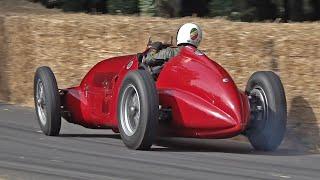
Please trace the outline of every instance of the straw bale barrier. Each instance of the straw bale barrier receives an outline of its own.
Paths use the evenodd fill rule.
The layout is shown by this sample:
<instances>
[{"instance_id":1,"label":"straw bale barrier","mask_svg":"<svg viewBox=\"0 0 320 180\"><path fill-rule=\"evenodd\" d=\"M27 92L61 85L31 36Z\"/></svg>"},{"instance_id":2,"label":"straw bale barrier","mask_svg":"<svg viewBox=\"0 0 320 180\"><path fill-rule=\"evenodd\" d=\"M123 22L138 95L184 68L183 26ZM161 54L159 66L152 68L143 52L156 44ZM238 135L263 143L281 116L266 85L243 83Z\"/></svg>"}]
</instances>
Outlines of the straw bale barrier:
<instances>
[{"instance_id":1,"label":"straw bale barrier","mask_svg":"<svg viewBox=\"0 0 320 180\"><path fill-rule=\"evenodd\" d=\"M279 74L285 87L288 104L288 124L287 143L294 141L305 147L313 149L319 149L320 141L319 135L320 117L320 23L298 23L288 24L266 23L242 23L219 20L192 18L172 19L118 16L94 16L83 14L57 14L55 15L32 15L8 16L0 18L0 98L10 102L24 104L32 106L33 90L33 78L36 67L46 65L52 68L57 77L59 86L62 88L79 84L80 80L91 67L102 59L125 54L130 54L143 51L149 36L155 37L162 40L169 40L171 36L175 36L177 28L185 22L196 22L202 26L204 33L204 38L200 48L210 57L227 69L234 78L240 89L244 89L247 79L256 70L273 70Z\"/></svg>"}]
</instances>

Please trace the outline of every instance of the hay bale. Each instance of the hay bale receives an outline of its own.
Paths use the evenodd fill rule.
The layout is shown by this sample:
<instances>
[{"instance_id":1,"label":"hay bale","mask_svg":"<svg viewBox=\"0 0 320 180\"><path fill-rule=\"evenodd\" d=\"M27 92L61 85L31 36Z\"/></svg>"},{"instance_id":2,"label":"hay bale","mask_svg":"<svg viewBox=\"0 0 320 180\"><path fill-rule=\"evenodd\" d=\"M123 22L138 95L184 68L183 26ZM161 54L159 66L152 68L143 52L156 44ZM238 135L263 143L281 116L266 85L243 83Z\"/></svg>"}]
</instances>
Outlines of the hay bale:
<instances>
[{"instance_id":1,"label":"hay bale","mask_svg":"<svg viewBox=\"0 0 320 180\"><path fill-rule=\"evenodd\" d=\"M5 25L4 27L5 18L1 16L0 17L0 100L3 101L8 101L10 96L9 94L7 78L6 67L7 61L7 43Z\"/></svg>"}]
</instances>

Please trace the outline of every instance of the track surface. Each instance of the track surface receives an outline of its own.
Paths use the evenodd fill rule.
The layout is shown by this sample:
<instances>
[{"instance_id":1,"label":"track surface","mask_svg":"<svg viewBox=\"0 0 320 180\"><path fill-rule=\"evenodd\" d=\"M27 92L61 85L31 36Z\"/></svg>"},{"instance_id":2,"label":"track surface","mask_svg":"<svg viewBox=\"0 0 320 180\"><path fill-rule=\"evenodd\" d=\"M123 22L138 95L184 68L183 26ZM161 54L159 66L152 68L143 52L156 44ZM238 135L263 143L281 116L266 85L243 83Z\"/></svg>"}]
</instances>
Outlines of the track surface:
<instances>
[{"instance_id":1,"label":"track surface","mask_svg":"<svg viewBox=\"0 0 320 180\"><path fill-rule=\"evenodd\" d=\"M138 151L128 150L123 144L119 136L108 130L89 130L73 124L63 123L60 137L48 137L42 134L36 121L33 109L10 105L0 104L0 180L5 179L119 179L187 179L193 180L198 179L297 179L320 179L320 155L299 153L292 150L281 148L275 153L262 153L254 152L249 144L237 142L230 140L206 140L184 139L159 139L151 151Z\"/></svg>"}]
</instances>

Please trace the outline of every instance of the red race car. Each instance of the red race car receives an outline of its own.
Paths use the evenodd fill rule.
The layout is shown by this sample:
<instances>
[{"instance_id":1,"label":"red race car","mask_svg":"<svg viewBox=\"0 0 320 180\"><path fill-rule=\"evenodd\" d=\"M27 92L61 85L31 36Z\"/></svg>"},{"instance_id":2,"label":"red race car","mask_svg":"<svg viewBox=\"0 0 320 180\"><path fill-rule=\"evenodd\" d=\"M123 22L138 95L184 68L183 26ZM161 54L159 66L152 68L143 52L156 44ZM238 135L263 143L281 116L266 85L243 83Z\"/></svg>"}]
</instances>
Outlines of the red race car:
<instances>
[{"instance_id":1,"label":"red race car","mask_svg":"<svg viewBox=\"0 0 320 180\"><path fill-rule=\"evenodd\" d=\"M95 65L85 76L79 86L65 89L58 89L54 74L49 67L40 67L36 70L34 81L34 92L35 108L40 127L44 134L51 136L57 136L60 130L62 117L69 122L81 125L88 128L101 129L112 129L115 133L119 132L124 143L129 149L149 149L157 136L168 136L202 138L229 138L241 134L247 136L252 145L256 150L269 151L275 150L280 144L285 134L287 114L285 92L279 77L271 71L261 71L253 73L248 82L245 91L239 90L227 71L214 61L209 58L202 52L191 46L184 46L178 55L165 62L149 65L141 61L148 51L139 54L116 57L104 60Z\"/></svg>"}]
</instances>

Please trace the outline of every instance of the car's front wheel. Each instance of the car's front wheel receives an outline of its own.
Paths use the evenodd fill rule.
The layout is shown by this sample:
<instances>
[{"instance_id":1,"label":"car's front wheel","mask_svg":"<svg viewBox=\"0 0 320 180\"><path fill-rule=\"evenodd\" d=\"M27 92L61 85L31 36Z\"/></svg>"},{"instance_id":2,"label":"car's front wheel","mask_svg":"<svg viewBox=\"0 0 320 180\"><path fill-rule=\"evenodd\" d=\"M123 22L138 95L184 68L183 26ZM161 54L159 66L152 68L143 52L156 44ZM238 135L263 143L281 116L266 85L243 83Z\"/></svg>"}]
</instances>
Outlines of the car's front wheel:
<instances>
[{"instance_id":1,"label":"car's front wheel","mask_svg":"<svg viewBox=\"0 0 320 180\"><path fill-rule=\"evenodd\" d=\"M157 134L158 119L159 109L159 103L157 91L153 79L149 73L144 70L137 70L128 73L123 80L119 95L118 102L118 124L121 137L124 143L128 148L133 149L146 150L150 148Z\"/></svg>"}]
</instances>

